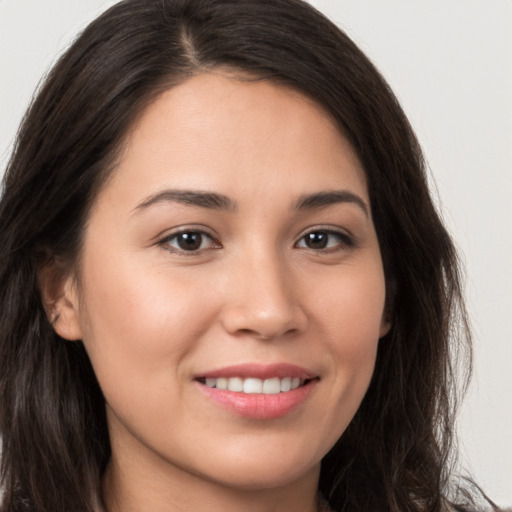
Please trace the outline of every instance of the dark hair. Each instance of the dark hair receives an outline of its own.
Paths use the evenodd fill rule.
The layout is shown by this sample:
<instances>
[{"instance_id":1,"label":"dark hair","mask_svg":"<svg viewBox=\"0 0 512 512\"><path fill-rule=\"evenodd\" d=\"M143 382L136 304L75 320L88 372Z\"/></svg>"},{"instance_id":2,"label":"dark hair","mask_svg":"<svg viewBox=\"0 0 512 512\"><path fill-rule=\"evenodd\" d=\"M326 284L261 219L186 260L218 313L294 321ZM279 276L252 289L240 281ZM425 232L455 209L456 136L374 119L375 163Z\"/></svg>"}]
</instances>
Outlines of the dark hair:
<instances>
[{"instance_id":1,"label":"dark hair","mask_svg":"<svg viewBox=\"0 0 512 512\"><path fill-rule=\"evenodd\" d=\"M322 462L320 489L335 510L439 511L448 495L455 404L454 377L455 361L470 374L469 332L462 298L458 263L453 245L430 199L422 152L404 114L383 78L353 42L327 19L301 0L124 0L89 25L51 71L25 116L4 180L4 189L0 209L0 430L3 446L1 473L4 489L4 511L101 511L100 480L110 452L103 397L82 344L59 339L47 317L38 286L38 273L42 266L55 258L73 265L80 252L81 237L92 200L114 166L122 140L137 115L162 91L194 75L220 67L243 72L246 78L275 80L303 92L328 110L355 149L366 171L373 217L381 249L386 276L388 308L393 328L380 342L375 371L368 392L351 424Z\"/></svg>"}]
</instances>

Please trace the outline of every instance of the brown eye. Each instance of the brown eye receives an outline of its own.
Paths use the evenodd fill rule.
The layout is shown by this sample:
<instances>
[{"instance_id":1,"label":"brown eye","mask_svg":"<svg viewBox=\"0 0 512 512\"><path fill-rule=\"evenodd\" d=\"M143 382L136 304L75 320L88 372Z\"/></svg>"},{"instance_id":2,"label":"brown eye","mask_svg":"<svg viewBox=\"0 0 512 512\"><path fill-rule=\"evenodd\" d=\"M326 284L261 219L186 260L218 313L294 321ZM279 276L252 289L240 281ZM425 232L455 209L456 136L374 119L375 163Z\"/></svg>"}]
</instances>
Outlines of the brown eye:
<instances>
[{"instance_id":1,"label":"brown eye","mask_svg":"<svg viewBox=\"0 0 512 512\"><path fill-rule=\"evenodd\" d=\"M181 233L178 235L176 235L176 243L180 249L187 251L194 251L200 249L203 241L203 234L195 232L191 232L189 233Z\"/></svg>"},{"instance_id":2,"label":"brown eye","mask_svg":"<svg viewBox=\"0 0 512 512\"><path fill-rule=\"evenodd\" d=\"M160 242L160 244L174 252L186 252L188 253L199 252L203 250L215 247L215 244L211 236L203 232L190 230L177 233L170 235Z\"/></svg>"},{"instance_id":3,"label":"brown eye","mask_svg":"<svg viewBox=\"0 0 512 512\"><path fill-rule=\"evenodd\" d=\"M329 233L320 231L319 232L315 232L307 234L304 238L305 244L308 248L313 249L324 249L327 247L329 240Z\"/></svg>"},{"instance_id":4,"label":"brown eye","mask_svg":"<svg viewBox=\"0 0 512 512\"><path fill-rule=\"evenodd\" d=\"M297 244L297 247L301 248L305 248L317 251L328 250L335 250L353 246L353 240L346 234L333 231L323 230L316 230L308 233L301 238Z\"/></svg>"}]
</instances>

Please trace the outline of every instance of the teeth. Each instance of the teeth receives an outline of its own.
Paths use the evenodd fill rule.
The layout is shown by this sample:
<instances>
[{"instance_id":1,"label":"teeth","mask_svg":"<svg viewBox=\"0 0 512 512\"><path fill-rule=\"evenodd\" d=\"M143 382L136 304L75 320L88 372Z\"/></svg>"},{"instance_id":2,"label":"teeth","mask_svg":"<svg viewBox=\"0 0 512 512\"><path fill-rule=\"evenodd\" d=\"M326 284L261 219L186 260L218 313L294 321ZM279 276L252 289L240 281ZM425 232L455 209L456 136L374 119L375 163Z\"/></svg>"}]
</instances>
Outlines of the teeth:
<instances>
[{"instance_id":1,"label":"teeth","mask_svg":"<svg viewBox=\"0 0 512 512\"><path fill-rule=\"evenodd\" d=\"M262 393L263 391L263 383L261 379L253 378L248 378L244 380L243 387L243 392L246 393Z\"/></svg>"},{"instance_id":2,"label":"teeth","mask_svg":"<svg viewBox=\"0 0 512 512\"><path fill-rule=\"evenodd\" d=\"M287 377L283 379L282 379L280 383L280 391L284 392L292 390L291 389L292 378L291 377Z\"/></svg>"},{"instance_id":3,"label":"teeth","mask_svg":"<svg viewBox=\"0 0 512 512\"><path fill-rule=\"evenodd\" d=\"M281 379L276 377L263 380L258 378L249 378L243 379L239 377L232 377L230 378L206 378L205 383L208 387L237 392L241 392L249 394L277 394L281 392L286 392L297 388L305 382L297 377L286 377Z\"/></svg>"},{"instance_id":4,"label":"teeth","mask_svg":"<svg viewBox=\"0 0 512 512\"><path fill-rule=\"evenodd\" d=\"M226 390L228 387L228 380L225 378L218 378L216 383L216 387L219 389Z\"/></svg>"},{"instance_id":5,"label":"teeth","mask_svg":"<svg viewBox=\"0 0 512 512\"><path fill-rule=\"evenodd\" d=\"M229 378L228 381L228 390L236 392L240 392L243 391L244 384L242 379L237 377L233 377L235 378Z\"/></svg>"},{"instance_id":6,"label":"teeth","mask_svg":"<svg viewBox=\"0 0 512 512\"><path fill-rule=\"evenodd\" d=\"M268 379L263 382L263 393L266 394L276 394L280 393L280 379L278 378L270 378L272 379Z\"/></svg>"}]
</instances>

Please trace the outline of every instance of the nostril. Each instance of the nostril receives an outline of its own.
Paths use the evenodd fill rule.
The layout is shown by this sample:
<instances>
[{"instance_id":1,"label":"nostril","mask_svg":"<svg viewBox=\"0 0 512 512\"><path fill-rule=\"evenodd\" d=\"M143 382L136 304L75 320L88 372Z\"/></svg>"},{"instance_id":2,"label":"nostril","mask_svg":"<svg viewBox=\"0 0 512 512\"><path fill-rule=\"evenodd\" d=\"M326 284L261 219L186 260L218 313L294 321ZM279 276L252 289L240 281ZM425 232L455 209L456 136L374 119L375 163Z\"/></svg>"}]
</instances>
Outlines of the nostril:
<instances>
[{"instance_id":1,"label":"nostril","mask_svg":"<svg viewBox=\"0 0 512 512\"><path fill-rule=\"evenodd\" d=\"M252 337L256 339L268 341L273 339L286 337L298 332L300 330L293 328L282 331L278 329L267 329L269 330L261 329L259 330L244 328L239 330L234 334L244 337Z\"/></svg>"}]
</instances>

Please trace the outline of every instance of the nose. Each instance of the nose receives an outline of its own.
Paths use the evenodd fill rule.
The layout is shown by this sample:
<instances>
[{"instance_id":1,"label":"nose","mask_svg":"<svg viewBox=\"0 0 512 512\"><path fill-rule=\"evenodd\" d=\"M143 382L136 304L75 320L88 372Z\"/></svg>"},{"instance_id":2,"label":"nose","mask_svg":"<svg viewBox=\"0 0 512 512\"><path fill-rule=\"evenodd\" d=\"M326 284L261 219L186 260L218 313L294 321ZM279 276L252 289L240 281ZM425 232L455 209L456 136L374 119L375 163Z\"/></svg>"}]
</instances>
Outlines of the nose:
<instances>
[{"instance_id":1,"label":"nose","mask_svg":"<svg viewBox=\"0 0 512 512\"><path fill-rule=\"evenodd\" d=\"M270 340L305 331L307 324L307 316L300 299L301 296L297 282L288 266L274 256L269 255L263 257L245 258L243 262L231 269L228 286L229 290L221 315L221 321L224 328L228 333L238 336L244 335L263 340Z\"/></svg>"}]
</instances>

